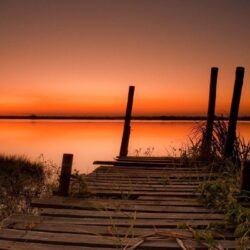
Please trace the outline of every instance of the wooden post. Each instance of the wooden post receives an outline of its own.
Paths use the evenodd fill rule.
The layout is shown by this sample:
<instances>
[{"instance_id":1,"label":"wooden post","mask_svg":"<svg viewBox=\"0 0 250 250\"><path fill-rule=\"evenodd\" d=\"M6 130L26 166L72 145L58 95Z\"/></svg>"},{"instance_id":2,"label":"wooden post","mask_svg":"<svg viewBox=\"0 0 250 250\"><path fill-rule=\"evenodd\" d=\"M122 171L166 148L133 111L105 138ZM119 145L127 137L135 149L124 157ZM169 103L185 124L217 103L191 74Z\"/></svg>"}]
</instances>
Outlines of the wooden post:
<instances>
[{"instance_id":1,"label":"wooden post","mask_svg":"<svg viewBox=\"0 0 250 250\"><path fill-rule=\"evenodd\" d=\"M244 161L246 162L242 162L241 168L240 185L241 190L244 191L242 190L249 191L250 193L250 161Z\"/></svg>"},{"instance_id":2,"label":"wooden post","mask_svg":"<svg viewBox=\"0 0 250 250\"><path fill-rule=\"evenodd\" d=\"M227 158L233 157L233 152L234 144L236 136L236 130L238 115L240 100L243 82L244 76L244 68L242 67L237 67L236 70L236 75L234 89L232 101L231 106L230 115L229 119L227 136L226 140L224 153L224 157Z\"/></svg>"},{"instance_id":3,"label":"wooden post","mask_svg":"<svg viewBox=\"0 0 250 250\"><path fill-rule=\"evenodd\" d=\"M73 154L63 154L62 164L61 171L59 187L58 195L65 196L67 196L69 192L70 180L72 168L73 156Z\"/></svg>"},{"instance_id":4,"label":"wooden post","mask_svg":"<svg viewBox=\"0 0 250 250\"><path fill-rule=\"evenodd\" d=\"M120 157L125 156L127 156L128 152L128 148L129 142L130 132L131 128L130 125L132 110L134 93L135 87L133 86L129 86L128 98L126 112L125 120L124 124L122 140L120 149L120 153L119 155Z\"/></svg>"},{"instance_id":5,"label":"wooden post","mask_svg":"<svg viewBox=\"0 0 250 250\"><path fill-rule=\"evenodd\" d=\"M215 115L216 92L217 84L218 68L214 67L212 67L211 70L210 83L209 100L207 117L206 130L203 136L202 141L201 154L201 158L207 159L210 157L211 149L211 144L213 132L213 126Z\"/></svg>"}]
</instances>

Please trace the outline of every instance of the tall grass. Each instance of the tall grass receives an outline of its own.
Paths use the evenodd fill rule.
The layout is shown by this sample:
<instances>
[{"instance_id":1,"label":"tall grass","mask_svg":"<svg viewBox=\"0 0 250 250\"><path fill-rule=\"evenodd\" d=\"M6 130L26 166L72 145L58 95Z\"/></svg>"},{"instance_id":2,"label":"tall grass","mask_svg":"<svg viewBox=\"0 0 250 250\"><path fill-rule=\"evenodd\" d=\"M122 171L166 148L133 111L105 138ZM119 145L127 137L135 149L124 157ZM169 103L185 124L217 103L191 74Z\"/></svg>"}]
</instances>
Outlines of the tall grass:
<instances>
[{"instance_id":1,"label":"tall grass","mask_svg":"<svg viewBox=\"0 0 250 250\"><path fill-rule=\"evenodd\" d=\"M226 121L217 118L214 122L210 152L210 160L224 160L224 154L225 146L227 135L227 129L228 125ZM199 158L201 155L202 144L203 138L206 132L206 122L201 122L203 123L198 123L193 127L191 135L189 136L189 140L190 144L184 152L188 156L191 158ZM241 161L245 161L250 159L250 141L245 141L245 139L238 134L235 139L232 155L232 159L237 163Z\"/></svg>"},{"instance_id":2,"label":"tall grass","mask_svg":"<svg viewBox=\"0 0 250 250\"><path fill-rule=\"evenodd\" d=\"M240 135L236 135L231 158L226 158L224 153L227 134L228 124L223 120L216 119L214 123L211 143L209 164L212 171L217 170L218 177L215 179L209 179L201 183L197 191L201 194L199 197L204 206L215 209L224 214L224 219L222 222L209 225L209 230L225 232L229 229L234 232L234 235L237 240L240 249L248 249L249 244L250 226L250 211L248 207L244 207L239 201L248 199L249 193L240 190L240 163L250 159L250 142L245 141ZM198 159L202 156L203 138L206 132L206 123L204 122L196 125L193 129L190 138L190 145L185 152L189 157Z\"/></svg>"},{"instance_id":3,"label":"tall grass","mask_svg":"<svg viewBox=\"0 0 250 250\"><path fill-rule=\"evenodd\" d=\"M53 175L55 168L51 163L42 160L35 162L30 161L26 157L22 156L10 156L0 155L0 221L4 218L13 213L27 213L31 211L30 204L32 198L41 196L49 193L53 183L54 183Z\"/></svg>"}]
</instances>

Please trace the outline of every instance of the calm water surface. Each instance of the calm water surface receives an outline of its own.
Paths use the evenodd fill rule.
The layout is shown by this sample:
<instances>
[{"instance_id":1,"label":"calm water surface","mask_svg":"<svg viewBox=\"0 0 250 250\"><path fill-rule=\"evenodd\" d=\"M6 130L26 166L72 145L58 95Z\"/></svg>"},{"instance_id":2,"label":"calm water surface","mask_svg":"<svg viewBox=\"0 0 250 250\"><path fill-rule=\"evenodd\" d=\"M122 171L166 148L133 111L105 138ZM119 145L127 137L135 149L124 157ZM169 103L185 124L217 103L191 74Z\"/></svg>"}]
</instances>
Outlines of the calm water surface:
<instances>
[{"instance_id":1,"label":"calm water surface","mask_svg":"<svg viewBox=\"0 0 250 250\"><path fill-rule=\"evenodd\" d=\"M0 149L0 153L24 155L34 160L42 155L47 160L51 160L56 164L60 165L63 153L73 153L74 157L73 168L77 169L82 172L89 173L96 167L91 164L95 160L111 160L118 155L119 151L123 126L123 121L75 121L47 120L38 121L20 120L2 120L0 123L0 138L1 142ZM151 152L155 156L174 154L178 154L178 149L186 144L195 122L191 121L139 121L132 123L132 128L129 149L129 154L135 155L137 151L143 156L149 147ZM246 140L250 139L250 122L239 122L238 127L239 132Z\"/></svg>"}]
</instances>

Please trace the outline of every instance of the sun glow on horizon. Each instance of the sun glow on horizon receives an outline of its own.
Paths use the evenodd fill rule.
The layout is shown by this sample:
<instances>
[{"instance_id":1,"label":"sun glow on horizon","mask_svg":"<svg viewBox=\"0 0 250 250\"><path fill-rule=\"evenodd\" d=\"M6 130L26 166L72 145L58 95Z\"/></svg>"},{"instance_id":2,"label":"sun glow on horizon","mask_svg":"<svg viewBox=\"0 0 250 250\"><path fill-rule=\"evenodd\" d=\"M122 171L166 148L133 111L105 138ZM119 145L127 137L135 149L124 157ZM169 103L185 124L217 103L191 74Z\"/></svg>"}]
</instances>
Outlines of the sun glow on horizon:
<instances>
[{"instance_id":1,"label":"sun glow on horizon","mask_svg":"<svg viewBox=\"0 0 250 250\"><path fill-rule=\"evenodd\" d=\"M186 2L175 0L164 1L160 0L117 1L85 0L87 1L65 0L43 1L35 2L28 0L0 1L1 32L0 49L1 60L0 65L0 115L104 115L123 115L125 111L128 85L136 85L134 100L133 115L206 115L207 110L210 70L212 66L219 67L216 113L225 115L229 113L236 67L241 65L246 68L239 115L250 115L250 75L248 71L250 64L250 2L244 1L223 0L219 2L215 0L204 1L192 0Z\"/></svg>"}]
</instances>

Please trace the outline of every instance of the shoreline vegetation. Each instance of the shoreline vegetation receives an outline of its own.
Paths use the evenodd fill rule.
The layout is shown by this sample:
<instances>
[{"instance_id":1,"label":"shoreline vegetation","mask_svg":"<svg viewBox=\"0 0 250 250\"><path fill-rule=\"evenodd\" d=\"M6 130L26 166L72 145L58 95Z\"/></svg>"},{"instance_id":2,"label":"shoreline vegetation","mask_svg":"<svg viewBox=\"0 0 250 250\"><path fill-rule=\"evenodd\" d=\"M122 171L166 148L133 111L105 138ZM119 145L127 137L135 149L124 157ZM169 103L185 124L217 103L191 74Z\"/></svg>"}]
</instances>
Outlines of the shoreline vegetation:
<instances>
[{"instance_id":1,"label":"shoreline vegetation","mask_svg":"<svg viewBox=\"0 0 250 250\"><path fill-rule=\"evenodd\" d=\"M34 115L21 116L17 115L18 116L5 115L7 116L0 116L0 120L7 119L13 119L17 120L17 119L38 120L124 120L124 116L65 116L61 115L63 116ZM191 121L196 120L203 121L207 119L207 117L205 116L166 116L162 115L164 116L132 116L131 120L148 121L149 120L156 121ZM250 116L242 116L237 119L240 121L250 121ZM228 116L217 116L216 119L219 120L223 120L227 121L229 119Z\"/></svg>"},{"instance_id":2,"label":"shoreline vegetation","mask_svg":"<svg viewBox=\"0 0 250 250\"><path fill-rule=\"evenodd\" d=\"M40 159L36 161L32 161L25 156L11 155L6 155L0 154L0 229L2 220L6 218L10 215L16 213L27 214L31 214L34 212L30 205L32 199L50 195L54 189L54 185L57 185L57 174L56 176L57 169L56 165L49 161L45 161L44 159Z\"/></svg>"}]
</instances>

